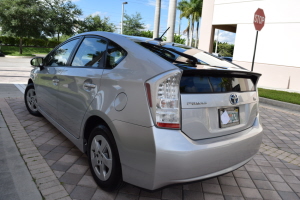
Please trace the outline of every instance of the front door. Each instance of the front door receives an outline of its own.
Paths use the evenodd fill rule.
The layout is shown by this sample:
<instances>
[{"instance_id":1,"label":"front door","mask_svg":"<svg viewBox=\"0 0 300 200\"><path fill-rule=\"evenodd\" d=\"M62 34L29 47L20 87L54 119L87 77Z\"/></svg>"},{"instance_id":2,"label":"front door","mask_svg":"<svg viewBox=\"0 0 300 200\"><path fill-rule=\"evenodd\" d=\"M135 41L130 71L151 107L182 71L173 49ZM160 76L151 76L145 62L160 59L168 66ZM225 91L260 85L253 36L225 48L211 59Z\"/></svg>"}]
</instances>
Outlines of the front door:
<instances>
[{"instance_id":1,"label":"front door","mask_svg":"<svg viewBox=\"0 0 300 200\"><path fill-rule=\"evenodd\" d=\"M69 58L71 54L79 40L79 37L63 44L46 56L44 60L44 65L42 69L37 72L35 80L35 88L37 96L37 100L38 104L40 110L55 120L57 119L57 98L58 86L61 79L60 76L61 73L67 64Z\"/></svg>"},{"instance_id":2,"label":"front door","mask_svg":"<svg viewBox=\"0 0 300 200\"><path fill-rule=\"evenodd\" d=\"M70 66L64 68L61 74L61 79L59 87L58 104L58 109L59 123L69 132L73 135L78 138L79 136L82 120L90 104L100 89L101 76L102 76L105 59L105 54L107 46L107 40L103 38L94 36L86 36L80 45L70 65Z\"/></svg>"}]
</instances>

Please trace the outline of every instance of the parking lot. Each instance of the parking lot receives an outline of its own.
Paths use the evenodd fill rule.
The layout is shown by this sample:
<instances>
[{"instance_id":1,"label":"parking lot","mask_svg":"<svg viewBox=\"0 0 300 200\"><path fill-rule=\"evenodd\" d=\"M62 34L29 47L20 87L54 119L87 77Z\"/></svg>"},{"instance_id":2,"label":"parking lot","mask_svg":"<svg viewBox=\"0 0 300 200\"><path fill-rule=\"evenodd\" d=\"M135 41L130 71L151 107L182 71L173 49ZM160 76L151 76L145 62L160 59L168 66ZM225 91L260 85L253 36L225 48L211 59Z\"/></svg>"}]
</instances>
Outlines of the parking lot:
<instances>
[{"instance_id":1,"label":"parking lot","mask_svg":"<svg viewBox=\"0 0 300 200\"><path fill-rule=\"evenodd\" d=\"M95 184L88 168L87 157L76 148L71 142L43 117L35 117L29 114L24 104L21 92L10 84L10 88L15 88L10 97L1 98L1 110L2 114L33 177L42 194L47 199L71 198L76 199L139 199L144 200L167 199L173 200L178 199L188 199L192 200L211 199L300 199L300 113L269 106L264 104L260 106L260 115L264 130L263 144L255 157L244 166L230 173L218 177L189 184L183 184L171 186L152 192L147 191L123 182L118 190L109 193L102 190ZM19 59L11 60L7 58L0 58L0 69L2 78L1 83L26 83L31 68L27 63L30 59ZM42 176L35 171L37 165L44 166L48 169ZM18 139L20 135L24 138L29 138L24 142ZM34 154L36 159L28 158L28 154ZM3 63L14 63L9 66Z\"/></svg>"}]
</instances>

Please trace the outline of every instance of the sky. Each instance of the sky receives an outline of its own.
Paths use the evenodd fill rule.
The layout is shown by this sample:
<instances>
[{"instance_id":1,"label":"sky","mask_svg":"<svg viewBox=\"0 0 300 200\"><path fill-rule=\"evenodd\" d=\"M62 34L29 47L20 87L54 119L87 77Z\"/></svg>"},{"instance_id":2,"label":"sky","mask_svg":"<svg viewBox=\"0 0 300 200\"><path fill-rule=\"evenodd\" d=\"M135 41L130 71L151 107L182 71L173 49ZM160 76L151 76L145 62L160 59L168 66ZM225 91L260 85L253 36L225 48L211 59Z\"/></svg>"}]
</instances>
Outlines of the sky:
<instances>
[{"instance_id":1,"label":"sky","mask_svg":"<svg viewBox=\"0 0 300 200\"><path fill-rule=\"evenodd\" d=\"M72 0L83 12L83 18L89 15L93 15L97 14L103 17L109 17L111 22L115 24L118 29L117 32L119 32L121 18L122 12L122 3L126 1L129 3L124 5L125 13L131 15L137 12L141 14L143 22L145 26L145 30L149 30L153 31L154 18L155 12L155 8L156 0ZM169 0L161 0L162 3L161 8L160 31L160 35L167 29L168 11ZM235 34L223 31L219 31L219 41L222 42L234 43ZM186 29L188 22L184 17L181 21L180 26L181 34L184 29ZM179 33L179 11L177 11L176 18L176 22L175 33Z\"/></svg>"}]
</instances>

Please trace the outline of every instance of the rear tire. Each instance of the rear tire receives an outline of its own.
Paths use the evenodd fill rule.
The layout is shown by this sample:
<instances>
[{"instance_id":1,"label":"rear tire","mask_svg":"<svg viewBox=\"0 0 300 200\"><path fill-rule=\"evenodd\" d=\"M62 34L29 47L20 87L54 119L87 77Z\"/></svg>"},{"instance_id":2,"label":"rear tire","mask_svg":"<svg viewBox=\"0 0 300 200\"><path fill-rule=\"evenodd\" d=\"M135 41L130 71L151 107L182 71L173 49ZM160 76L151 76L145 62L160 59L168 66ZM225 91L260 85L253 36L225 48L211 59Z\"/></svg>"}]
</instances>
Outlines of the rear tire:
<instances>
[{"instance_id":1,"label":"rear tire","mask_svg":"<svg viewBox=\"0 0 300 200\"><path fill-rule=\"evenodd\" d=\"M89 137L88 146L88 157L90 169L96 183L102 188L108 191L114 190L119 186L122 181L122 177L121 166L118 152L116 144L112 134L108 128L103 125L99 125L93 129Z\"/></svg>"},{"instance_id":2,"label":"rear tire","mask_svg":"<svg viewBox=\"0 0 300 200\"><path fill-rule=\"evenodd\" d=\"M33 83L29 83L31 84L28 84L25 90L24 97L26 107L30 114L34 115L35 116L41 116L41 115L37 108L38 107L36 94L35 89Z\"/></svg>"}]
</instances>

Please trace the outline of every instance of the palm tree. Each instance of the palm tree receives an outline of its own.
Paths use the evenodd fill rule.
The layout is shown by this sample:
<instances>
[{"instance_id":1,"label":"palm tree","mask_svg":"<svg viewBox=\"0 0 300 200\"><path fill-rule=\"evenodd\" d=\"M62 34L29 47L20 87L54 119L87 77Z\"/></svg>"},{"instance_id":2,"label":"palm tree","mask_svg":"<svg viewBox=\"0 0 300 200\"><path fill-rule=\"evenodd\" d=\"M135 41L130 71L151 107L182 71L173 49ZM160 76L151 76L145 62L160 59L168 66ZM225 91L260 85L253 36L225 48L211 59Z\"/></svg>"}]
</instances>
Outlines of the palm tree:
<instances>
[{"instance_id":1,"label":"palm tree","mask_svg":"<svg viewBox=\"0 0 300 200\"><path fill-rule=\"evenodd\" d=\"M189 37L190 21L190 15L188 11L187 10L188 6L189 8L189 2L185 0L182 0L182 1L178 3L178 5L177 10L178 8L181 12L180 17L181 20L184 17L188 19L188 24L187 28L183 31L183 34L186 34L187 32L187 44L189 44Z\"/></svg>"},{"instance_id":2,"label":"palm tree","mask_svg":"<svg viewBox=\"0 0 300 200\"><path fill-rule=\"evenodd\" d=\"M155 14L154 25L153 38L158 38L159 36L160 19L161 7L161 0L156 0L156 5Z\"/></svg>"},{"instance_id":3,"label":"palm tree","mask_svg":"<svg viewBox=\"0 0 300 200\"><path fill-rule=\"evenodd\" d=\"M196 26L197 33L196 38L196 42L195 47L197 43L199 35L199 23L202 12L202 8L203 0L194 0L186 1L188 0L184 0L180 2L177 8L181 11L181 13L180 18L184 17L188 19L189 20L187 29L183 32L188 34L188 43L191 47L192 46L193 36L194 27L195 21L197 24L197 28ZM189 38L189 34L191 35ZM190 37L190 41L189 39Z\"/></svg>"}]
</instances>

